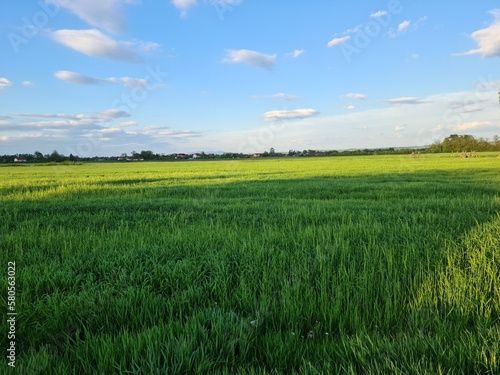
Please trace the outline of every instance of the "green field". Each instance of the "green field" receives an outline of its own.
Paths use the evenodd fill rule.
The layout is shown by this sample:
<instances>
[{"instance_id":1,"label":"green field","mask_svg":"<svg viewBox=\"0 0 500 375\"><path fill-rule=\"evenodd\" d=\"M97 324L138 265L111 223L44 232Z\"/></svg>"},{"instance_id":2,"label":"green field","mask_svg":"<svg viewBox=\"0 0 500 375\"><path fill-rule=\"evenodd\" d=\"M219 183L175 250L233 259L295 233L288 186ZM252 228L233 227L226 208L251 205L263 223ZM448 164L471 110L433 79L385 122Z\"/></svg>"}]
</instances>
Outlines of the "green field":
<instances>
[{"instance_id":1,"label":"green field","mask_svg":"<svg viewBox=\"0 0 500 375\"><path fill-rule=\"evenodd\" d=\"M500 159L485 155L471 159L451 158L447 155L423 155L419 158L392 156L269 159L265 160L22 166L0 168L0 249L5 278L1 276L2 298L7 302L7 265L10 260L16 263L16 372L20 374L266 374L431 374L500 373ZM11 373L4 355L0 373ZM2 321L2 333L9 330L6 312ZM2 334L2 348L9 348L6 335Z\"/></svg>"}]
</instances>

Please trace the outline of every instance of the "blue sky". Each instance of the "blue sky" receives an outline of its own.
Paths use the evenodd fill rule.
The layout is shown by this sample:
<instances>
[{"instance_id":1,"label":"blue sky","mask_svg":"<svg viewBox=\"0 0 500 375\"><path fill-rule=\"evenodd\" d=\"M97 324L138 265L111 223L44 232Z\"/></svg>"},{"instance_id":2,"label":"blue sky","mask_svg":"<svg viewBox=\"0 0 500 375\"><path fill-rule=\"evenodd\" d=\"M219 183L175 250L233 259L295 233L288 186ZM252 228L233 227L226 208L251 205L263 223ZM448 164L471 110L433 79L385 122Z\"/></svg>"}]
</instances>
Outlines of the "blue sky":
<instances>
[{"instance_id":1,"label":"blue sky","mask_svg":"<svg viewBox=\"0 0 500 375\"><path fill-rule=\"evenodd\" d=\"M0 154L58 152L83 156L110 155L151 150L157 153L192 152L264 152L272 147L279 151L314 149L339 149L426 145L454 133L490 138L500 133L500 111L497 93L500 89L500 8L497 1L413 1L407 0L369 1L161 0L48 0L26 1L4 0L0 6Z\"/></svg>"}]
</instances>

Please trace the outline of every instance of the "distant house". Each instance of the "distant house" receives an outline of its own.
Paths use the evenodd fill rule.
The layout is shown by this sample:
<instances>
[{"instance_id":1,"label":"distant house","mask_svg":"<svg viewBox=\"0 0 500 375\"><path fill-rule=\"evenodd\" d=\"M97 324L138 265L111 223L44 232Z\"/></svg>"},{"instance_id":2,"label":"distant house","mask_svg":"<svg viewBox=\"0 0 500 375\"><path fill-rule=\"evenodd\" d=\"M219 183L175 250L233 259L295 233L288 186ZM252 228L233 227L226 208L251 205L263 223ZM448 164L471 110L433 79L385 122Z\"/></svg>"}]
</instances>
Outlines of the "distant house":
<instances>
[{"instance_id":1,"label":"distant house","mask_svg":"<svg viewBox=\"0 0 500 375\"><path fill-rule=\"evenodd\" d=\"M194 153L192 157L194 159L200 158L202 155L199 153Z\"/></svg>"},{"instance_id":2,"label":"distant house","mask_svg":"<svg viewBox=\"0 0 500 375\"><path fill-rule=\"evenodd\" d=\"M27 162L27 159L24 157L16 157L14 160L14 162Z\"/></svg>"}]
</instances>

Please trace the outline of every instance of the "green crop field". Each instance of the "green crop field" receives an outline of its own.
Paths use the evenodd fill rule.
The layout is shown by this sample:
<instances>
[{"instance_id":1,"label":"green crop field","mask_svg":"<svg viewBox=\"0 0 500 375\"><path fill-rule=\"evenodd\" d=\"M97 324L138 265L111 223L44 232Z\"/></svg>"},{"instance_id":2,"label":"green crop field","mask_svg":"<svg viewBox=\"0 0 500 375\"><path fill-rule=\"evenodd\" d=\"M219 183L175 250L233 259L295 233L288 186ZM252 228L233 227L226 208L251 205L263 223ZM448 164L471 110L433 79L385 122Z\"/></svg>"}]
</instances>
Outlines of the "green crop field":
<instances>
[{"instance_id":1,"label":"green crop field","mask_svg":"<svg viewBox=\"0 0 500 375\"><path fill-rule=\"evenodd\" d=\"M472 159L451 158L447 155L300 158L230 161L49 165L0 168L0 252L5 277L1 277L2 295L7 306L7 264L15 261L15 333L16 371L20 374L445 374L500 373L500 159L484 154ZM1 332L9 332L6 308ZM10 342L2 333L2 348L9 348ZM9 370L5 358L0 373Z\"/></svg>"}]
</instances>

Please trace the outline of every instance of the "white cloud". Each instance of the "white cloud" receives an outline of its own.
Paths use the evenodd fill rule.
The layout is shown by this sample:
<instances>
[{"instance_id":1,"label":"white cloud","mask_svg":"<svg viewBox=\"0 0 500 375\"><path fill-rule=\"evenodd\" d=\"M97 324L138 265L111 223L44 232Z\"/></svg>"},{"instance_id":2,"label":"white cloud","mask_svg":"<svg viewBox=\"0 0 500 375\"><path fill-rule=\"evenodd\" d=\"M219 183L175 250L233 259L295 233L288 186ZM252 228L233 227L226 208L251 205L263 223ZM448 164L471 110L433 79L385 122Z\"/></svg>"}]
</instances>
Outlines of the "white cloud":
<instances>
[{"instance_id":1,"label":"white cloud","mask_svg":"<svg viewBox=\"0 0 500 375\"><path fill-rule=\"evenodd\" d=\"M124 4L133 4L137 2L133 0L100 0L96 1L82 0L44 0L48 3L51 3L68 10L92 26L100 28L113 33L120 33L126 30L124 15L120 8Z\"/></svg>"},{"instance_id":2,"label":"white cloud","mask_svg":"<svg viewBox=\"0 0 500 375\"><path fill-rule=\"evenodd\" d=\"M500 128L500 123L498 122L496 123L492 121L473 121L469 122L465 122L457 125L447 124L440 123L435 127L426 132L433 133L438 133L443 134L448 133L461 132L473 130L479 130L491 128Z\"/></svg>"},{"instance_id":3,"label":"white cloud","mask_svg":"<svg viewBox=\"0 0 500 375\"><path fill-rule=\"evenodd\" d=\"M299 97L295 95L282 93L278 93L273 95L270 97L275 98L282 99L290 101L293 100L297 100Z\"/></svg>"},{"instance_id":4,"label":"white cloud","mask_svg":"<svg viewBox=\"0 0 500 375\"><path fill-rule=\"evenodd\" d=\"M157 138L165 138L167 137L171 139L178 139L180 140L189 138L200 137L201 133L189 130L174 130L166 126L156 125L144 126L140 132L140 133Z\"/></svg>"},{"instance_id":5,"label":"white cloud","mask_svg":"<svg viewBox=\"0 0 500 375\"><path fill-rule=\"evenodd\" d=\"M121 85L130 89L146 90L147 80L128 77L110 77L103 79L103 80L108 83L116 84Z\"/></svg>"},{"instance_id":6,"label":"white cloud","mask_svg":"<svg viewBox=\"0 0 500 375\"><path fill-rule=\"evenodd\" d=\"M29 87L34 86L34 82L25 80L25 82L24 80L21 84L24 86Z\"/></svg>"},{"instance_id":7,"label":"white cloud","mask_svg":"<svg viewBox=\"0 0 500 375\"><path fill-rule=\"evenodd\" d=\"M418 98L414 97L398 97L400 98L396 98L384 100L384 102L391 104L419 104L423 102Z\"/></svg>"},{"instance_id":8,"label":"white cloud","mask_svg":"<svg viewBox=\"0 0 500 375\"><path fill-rule=\"evenodd\" d=\"M357 93L349 93L341 96L347 98L352 99L366 99L366 95L365 94Z\"/></svg>"},{"instance_id":9,"label":"white cloud","mask_svg":"<svg viewBox=\"0 0 500 375\"><path fill-rule=\"evenodd\" d=\"M355 34L362 30L363 26L363 24L359 24L355 26L354 27L349 29L344 32L345 35L354 34Z\"/></svg>"},{"instance_id":10,"label":"white cloud","mask_svg":"<svg viewBox=\"0 0 500 375\"><path fill-rule=\"evenodd\" d=\"M484 58L496 57L500 57L500 10L497 9L489 12L495 16L495 22L488 27L483 29L478 30L472 33L471 37L479 47L476 49L470 50L466 52L452 55L457 56L462 56L479 54Z\"/></svg>"},{"instance_id":11,"label":"white cloud","mask_svg":"<svg viewBox=\"0 0 500 375\"><path fill-rule=\"evenodd\" d=\"M465 113L478 112L484 109L482 108L484 107L477 105L464 105L461 109L461 113Z\"/></svg>"},{"instance_id":12,"label":"white cloud","mask_svg":"<svg viewBox=\"0 0 500 375\"><path fill-rule=\"evenodd\" d=\"M227 56L221 61L224 63L245 63L251 65L255 67L271 70L274 66L276 58L276 54L272 55L267 55L259 52L243 49L239 50L227 50Z\"/></svg>"},{"instance_id":13,"label":"white cloud","mask_svg":"<svg viewBox=\"0 0 500 375\"><path fill-rule=\"evenodd\" d=\"M344 107L344 109L349 110L355 110L356 108L356 106L351 103L349 104L348 105Z\"/></svg>"},{"instance_id":14,"label":"white cloud","mask_svg":"<svg viewBox=\"0 0 500 375\"><path fill-rule=\"evenodd\" d=\"M368 24L360 24L348 29L342 33L345 36L339 37L335 37L328 42L327 45L329 47L333 47L345 43L351 39L353 34L357 34L361 32L363 33L363 28L369 27ZM387 11L378 11L368 16L371 18L379 18L387 15ZM372 22L374 21L369 21Z\"/></svg>"},{"instance_id":15,"label":"white cloud","mask_svg":"<svg viewBox=\"0 0 500 375\"><path fill-rule=\"evenodd\" d=\"M401 32L405 30L410 26L411 22L408 20L406 20L404 21L398 25L398 31Z\"/></svg>"},{"instance_id":16,"label":"white cloud","mask_svg":"<svg viewBox=\"0 0 500 375\"><path fill-rule=\"evenodd\" d=\"M157 133L159 137L160 136L169 136L170 138L177 139L183 139L195 137L200 137L202 133L191 131L181 131L165 130Z\"/></svg>"},{"instance_id":17,"label":"white cloud","mask_svg":"<svg viewBox=\"0 0 500 375\"><path fill-rule=\"evenodd\" d=\"M473 121L471 122L467 122L456 126L454 130L461 131L469 130L474 129L480 128L499 127L500 125L499 123L494 123L490 121Z\"/></svg>"},{"instance_id":18,"label":"white cloud","mask_svg":"<svg viewBox=\"0 0 500 375\"><path fill-rule=\"evenodd\" d=\"M110 109L102 111L93 112L86 114L69 114L61 113L57 114L49 113L16 113L9 116L16 117L37 118L41 118L54 119L52 118L71 120L79 120L104 121L102 120L109 121L118 118L124 117L128 117L129 115L127 112L115 109Z\"/></svg>"},{"instance_id":19,"label":"white cloud","mask_svg":"<svg viewBox=\"0 0 500 375\"><path fill-rule=\"evenodd\" d=\"M306 51L302 49L300 50L295 50L292 52L285 55L293 58L297 58L305 52Z\"/></svg>"},{"instance_id":20,"label":"white cloud","mask_svg":"<svg viewBox=\"0 0 500 375\"><path fill-rule=\"evenodd\" d=\"M174 6L181 11L181 16L184 17L187 15L187 10L193 6L197 5L197 0L172 0L171 2L173 6Z\"/></svg>"},{"instance_id":21,"label":"white cloud","mask_svg":"<svg viewBox=\"0 0 500 375\"><path fill-rule=\"evenodd\" d=\"M113 127L109 128L106 128L101 131L103 134L116 133L120 132L123 130L119 127Z\"/></svg>"},{"instance_id":22,"label":"white cloud","mask_svg":"<svg viewBox=\"0 0 500 375\"><path fill-rule=\"evenodd\" d=\"M370 18L378 18L383 16L387 14L387 11L378 11L370 15Z\"/></svg>"},{"instance_id":23,"label":"white cloud","mask_svg":"<svg viewBox=\"0 0 500 375\"><path fill-rule=\"evenodd\" d=\"M10 80L6 78L0 77L0 89L2 89L13 85L13 84Z\"/></svg>"},{"instance_id":24,"label":"white cloud","mask_svg":"<svg viewBox=\"0 0 500 375\"><path fill-rule=\"evenodd\" d=\"M299 97L295 95L283 93L276 93L278 94L268 95L256 95L252 96L253 99L268 98L272 98L281 99L289 101L291 101L299 99Z\"/></svg>"},{"instance_id":25,"label":"white cloud","mask_svg":"<svg viewBox=\"0 0 500 375\"><path fill-rule=\"evenodd\" d=\"M91 113L90 116L91 116L101 121L106 123L120 118L128 117L130 116L127 112L115 109L109 109L103 111Z\"/></svg>"},{"instance_id":26,"label":"white cloud","mask_svg":"<svg viewBox=\"0 0 500 375\"><path fill-rule=\"evenodd\" d=\"M117 41L108 37L98 30L94 29L84 30L74 30L62 29L51 33L52 38L59 43L64 45L72 49L92 57L101 57L106 59L137 63L143 60L134 50L134 48L140 47L145 43L141 42L127 42Z\"/></svg>"},{"instance_id":27,"label":"white cloud","mask_svg":"<svg viewBox=\"0 0 500 375\"><path fill-rule=\"evenodd\" d=\"M68 71L58 71L54 73L55 77L61 80L67 81L79 84L85 84L87 85L98 84L102 83L102 80L77 73L72 72Z\"/></svg>"},{"instance_id":28,"label":"white cloud","mask_svg":"<svg viewBox=\"0 0 500 375\"><path fill-rule=\"evenodd\" d=\"M271 111L264 113L264 122L270 122L282 120L289 120L302 119L314 116L318 114L319 112L313 109L298 109L294 110L283 110Z\"/></svg>"},{"instance_id":29,"label":"white cloud","mask_svg":"<svg viewBox=\"0 0 500 375\"><path fill-rule=\"evenodd\" d=\"M332 47L346 42L352 37L349 36L343 36L345 37L338 38L334 38L329 42L327 43L328 47Z\"/></svg>"},{"instance_id":30,"label":"white cloud","mask_svg":"<svg viewBox=\"0 0 500 375\"><path fill-rule=\"evenodd\" d=\"M99 78L88 76L82 74L69 71L58 71L54 73L56 78L74 83L81 84L89 85L102 84L114 84L123 86L132 89L145 90L148 82L144 79L140 79L127 77L119 77Z\"/></svg>"},{"instance_id":31,"label":"white cloud","mask_svg":"<svg viewBox=\"0 0 500 375\"><path fill-rule=\"evenodd\" d=\"M147 53L151 53L157 51L161 46L161 45L155 42L136 42L136 47L139 51Z\"/></svg>"},{"instance_id":32,"label":"white cloud","mask_svg":"<svg viewBox=\"0 0 500 375\"><path fill-rule=\"evenodd\" d=\"M187 9L197 4L197 0L172 0L172 4L177 8L183 10Z\"/></svg>"},{"instance_id":33,"label":"white cloud","mask_svg":"<svg viewBox=\"0 0 500 375\"><path fill-rule=\"evenodd\" d=\"M138 122L136 121L125 121L127 122L122 122L115 124L115 126L121 128L126 127L130 127L138 125Z\"/></svg>"},{"instance_id":34,"label":"white cloud","mask_svg":"<svg viewBox=\"0 0 500 375\"><path fill-rule=\"evenodd\" d=\"M397 31L396 31L392 28L389 30L388 35L393 38L408 31L415 31L419 29L421 25L426 22L428 18L427 16L423 16L416 21L414 22L407 20L404 21L399 24L398 25Z\"/></svg>"},{"instance_id":35,"label":"white cloud","mask_svg":"<svg viewBox=\"0 0 500 375\"><path fill-rule=\"evenodd\" d=\"M50 132L54 130L68 130L75 128L86 131L103 126L117 119L129 117L129 114L123 111L112 109L102 111L83 114L70 114L32 113L10 114L9 120L0 122L0 130L5 132L32 131L37 131Z\"/></svg>"},{"instance_id":36,"label":"white cloud","mask_svg":"<svg viewBox=\"0 0 500 375\"><path fill-rule=\"evenodd\" d=\"M148 131L156 130L169 129L169 128L165 126L155 125L149 125L144 127L143 126L143 130Z\"/></svg>"}]
</instances>

